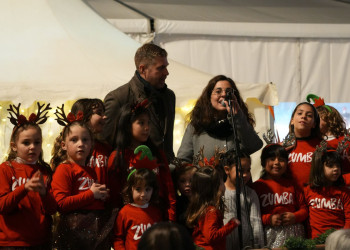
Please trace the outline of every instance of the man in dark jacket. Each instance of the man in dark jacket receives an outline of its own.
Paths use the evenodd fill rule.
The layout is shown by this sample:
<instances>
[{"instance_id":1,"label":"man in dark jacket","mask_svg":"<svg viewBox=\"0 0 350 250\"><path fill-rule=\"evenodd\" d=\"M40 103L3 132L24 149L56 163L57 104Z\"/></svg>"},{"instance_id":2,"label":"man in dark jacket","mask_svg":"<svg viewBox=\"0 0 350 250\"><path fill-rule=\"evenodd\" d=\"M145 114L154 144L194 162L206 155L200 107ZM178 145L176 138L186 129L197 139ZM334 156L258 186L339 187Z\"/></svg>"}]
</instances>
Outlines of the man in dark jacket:
<instances>
[{"instance_id":1,"label":"man in dark jacket","mask_svg":"<svg viewBox=\"0 0 350 250\"><path fill-rule=\"evenodd\" d=\"M116 145L117 125L120 108L126 104L133 104L147 98L151 103L149 108L150 112L150 127L151 131L150 136L153 142L165 152L169 162L174 157L173 146L173 133L175 113L175 95L173 91L167 88L165 81L169 73L167 69L168 64L166 51L160 47L154 44L145 44L136 51L135 60L136 69L135 74L129 82L123 85L107 94L104 100L105 108L105 114L107 118L104 130L104 137L114 148Z\"/></svg>"}]
</instances>

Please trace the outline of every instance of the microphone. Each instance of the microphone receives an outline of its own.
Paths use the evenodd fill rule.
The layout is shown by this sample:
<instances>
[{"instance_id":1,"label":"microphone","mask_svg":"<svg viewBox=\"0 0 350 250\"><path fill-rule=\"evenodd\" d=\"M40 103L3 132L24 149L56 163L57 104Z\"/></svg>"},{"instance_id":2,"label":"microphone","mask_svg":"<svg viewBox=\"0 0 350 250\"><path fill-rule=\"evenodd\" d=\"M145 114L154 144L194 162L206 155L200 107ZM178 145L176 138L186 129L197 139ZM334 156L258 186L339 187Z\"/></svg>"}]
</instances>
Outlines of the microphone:
<instances>
[{"instance_id":1,"label":"microphone","mask_svg":"<svg viewBox=\"0 0 350 250\"><path fill-rule=\"evenodd\" d=\"M225 100L228 101L228 102L232 100L233 100L234 89L226 89L225 92ZM221 105L224 107L226 107L226 105L224 101L224 99L222 102L221 100Z\"/></svg>"}]
</instances>

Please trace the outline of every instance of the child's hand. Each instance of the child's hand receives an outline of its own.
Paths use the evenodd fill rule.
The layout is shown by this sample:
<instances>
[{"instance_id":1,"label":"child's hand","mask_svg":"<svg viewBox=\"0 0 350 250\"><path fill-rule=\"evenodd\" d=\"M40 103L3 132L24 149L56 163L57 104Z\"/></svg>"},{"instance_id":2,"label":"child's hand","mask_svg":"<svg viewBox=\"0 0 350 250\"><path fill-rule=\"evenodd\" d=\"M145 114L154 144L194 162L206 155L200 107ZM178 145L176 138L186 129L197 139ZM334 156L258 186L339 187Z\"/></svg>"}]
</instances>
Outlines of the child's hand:
<instances>
[{"instance_id":1,"label":"child's hand","mask_svg":"<svg viewBox=\"0 0 350 250\"><path fill-rule=\"evenodd\" d=\"M283 225L290 225L295 224L295 215L291 212L286 212L282 214L282 219Z\"/></svg>"},{"instance_id":2,"label":"child's hand","mask_svg":"<svg viewBox=\"0 0 350 250\"><path fill-rule=\"evenodd\" d=\"M27 183L26 181L24 188L28 191L32 191L37 192L42 196L46 195L46 187L44 181L43 176L39 170L30 178L30 179Z\"/></svg>"},{"instance_id":3,"label":"child's hand","mask_svg":"<svg viewBox=\"0 0 350 250\"><path fill-rule=\"evenodd\" d=\"M105 184L103 184L93 183L91 187L90 188L91 191L93 192L95 200L96 199L101 199L99 200L105 201L109 196L109 189L107 189Z\"/></svg>"},{"instance_id":4,"label":"child's hand","mask_svg":"<svg viewBox=\"0 0 350 250\"><path fill-rule=\"evenodd\" d=\"M235 222L237 226L241 224L239 220L237 218L233 218L229 221L231 221Z\"/></svg>"},{"instance_id":5,"label":"child's hand","mask_svg":"<svg viewBox=\"0 0 350 250\"><path fill-rule=\"evenodd\" d=\"M282 215L280 214L275 214L271 216L271 225L274 226L281 226L282 224Z\"/></svg>"}]
</instances>

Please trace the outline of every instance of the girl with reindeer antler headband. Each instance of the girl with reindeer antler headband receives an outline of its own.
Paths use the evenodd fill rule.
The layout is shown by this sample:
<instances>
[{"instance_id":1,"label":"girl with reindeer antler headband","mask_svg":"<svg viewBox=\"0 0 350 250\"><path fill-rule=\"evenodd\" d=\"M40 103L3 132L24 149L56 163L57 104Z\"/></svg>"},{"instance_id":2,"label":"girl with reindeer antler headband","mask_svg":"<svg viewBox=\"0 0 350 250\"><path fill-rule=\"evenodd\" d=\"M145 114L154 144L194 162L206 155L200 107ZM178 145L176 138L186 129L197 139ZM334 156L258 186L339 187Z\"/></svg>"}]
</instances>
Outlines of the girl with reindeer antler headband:
<instances>
[{"instance_id":1,"label":"girl with reindeer antler headband","mask_svg":"<svg viewBox=\"0 0 350 250\"><path fill-rule=\"evenodd\" d=\"M332 228L336 229L345 228L350 228L350 197L349 190L344 185L344 180L342 174L342 161L340 155L346 145L342 141L336 149L331 148L327 148L327 141L322 141L315 151L312 158L312 165L310 174L309 185L304 190L305 199L309 210L309 222L311 230L311 237L314 238L323 233L327 230Z\"/></svg>"},{"instance_id":2,"label":"girl with reindeer antler headband","mask_svg":"<svg viewBox=\"0 0 350 250\"><path fill-rule=\"evenodd\" d=\"M0 248L4 247L13 249L17 248L44 249L51 249L50 241L51 235L51 225L52 221L51 216L56 210L56 204L49 191L52 172L49 165L43 161L42 150L42 133L39 125L44 123L48 118L47 113L51 109L50 104L43 104L37 103L38 109L36 114L32 113L28 118L20 114L20 106L10 105L9 112L9 119L14 126L11 136L9 154L7 160L0 165Z\"/></svg>"},{"instance_id":3,"label":"girl with reindeer antler headband","mask_svg":"<svg viewBox=\"0 0 350 250\"><path fill-rule=\"evenodd\" d=\"M320 117L320 130L329 147L336 148L339 142L343 141L349 133L346 128L346 124L341 114L334 107L325 104L324 99L313 94L309 94L307 97L307 101L310 102L313 100L314 104L313 104L317 111ZM343 173L350 173L350 148L348 146L341 154L343 161ZM347 143L350 147L350 142L348 140Z\"/></svg>"},{"instance_id":4,"label":"girl with reindeer antler headband","mask_svg":"<svg viewBox=\"0 0 350 250\"><path fill-rule=\"evenodd\" d=\"M55 171L53 176L52 187L52 192L57 202L60 214L60 218L57 227L56 241L55 241L57 249L111 249L111 243L108 238L113 226L114 218L105 207L105 202L109 197L109 190L104 183L98 183L96 172L88 164L93 146L93 137L91 132L84 122L84 114L78 111L77 115L70 113L67 116L64 111L64 104L62 107L58 107L55 113L57 122L64 127L60 135L57 137L52 160L52 166Z\"/></svg>"},{"instance_id":5,"label":"girl with reindeer antler headband","mask_svg":"<svg viewBox=\"0 0 350 250\"><path fill-rule=\"evenodd\" d=\"M150 138L150 114L148 108L150 102L146 99L131 105L128 104L123 106L120 113L117 131L117 146L110 156L108 164L109 172L108 174L111 181L115 186L111 188L112 201L118 201L112 205L119 207L122 205L121 200L120 193L126 183L127 177L133 169L135 164L138 162L141 152L135 155L134 151L138 146L143 145L148 147L154 158L152 162L141 162L141 164L155 164L154 170L156 174L160 192L160 206L162 210L166 214L165 217L172 221L176 221L175 212L175 194L168 164L164 152L157 148Z\"/></svg>"}]
</instances>

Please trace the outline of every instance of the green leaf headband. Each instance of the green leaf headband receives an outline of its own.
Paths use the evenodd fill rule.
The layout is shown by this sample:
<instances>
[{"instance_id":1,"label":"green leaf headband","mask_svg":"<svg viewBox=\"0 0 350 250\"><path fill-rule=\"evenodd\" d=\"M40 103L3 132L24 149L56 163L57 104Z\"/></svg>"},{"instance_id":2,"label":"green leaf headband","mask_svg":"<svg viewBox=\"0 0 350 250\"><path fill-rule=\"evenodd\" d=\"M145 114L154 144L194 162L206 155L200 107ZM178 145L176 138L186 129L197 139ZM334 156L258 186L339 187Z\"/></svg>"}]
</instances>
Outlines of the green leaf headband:
<instances>
[{"instance_id":1,"label":"green leaf headband","mask_svg":"<svg viewBox=\"0 0 350 250\"><path fill-rule=\"evenodd\" d=\"M133 163L133 168L134 168L129 174L127 178L127 182L131 176L135 173L137 169L146 168L150 170L152 170L158 167L157 160L158 159L154 158L150 149L150 148L145 145L139 145L134 151L134 155L135 153L136 157Z\"/></svg>"},{"instance_id":2,"label":"green leaf headband","mask_svg":"<svg viewBox=\"0 0 350 250\"><path fill-rule=\"evenodd\" d=\"M316 108L320 106L324 106L330 113L332 112L331 108L327 105L325 104L324 99L316 95L312 94L308 94L306 98L309 103L311 103L310 100L310 99L313 100L314 104L312 105Z\"/></svg>"}]
</instances>

